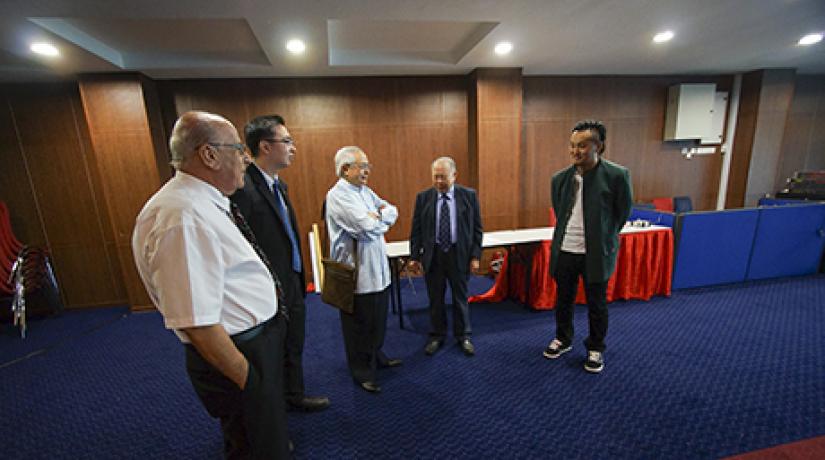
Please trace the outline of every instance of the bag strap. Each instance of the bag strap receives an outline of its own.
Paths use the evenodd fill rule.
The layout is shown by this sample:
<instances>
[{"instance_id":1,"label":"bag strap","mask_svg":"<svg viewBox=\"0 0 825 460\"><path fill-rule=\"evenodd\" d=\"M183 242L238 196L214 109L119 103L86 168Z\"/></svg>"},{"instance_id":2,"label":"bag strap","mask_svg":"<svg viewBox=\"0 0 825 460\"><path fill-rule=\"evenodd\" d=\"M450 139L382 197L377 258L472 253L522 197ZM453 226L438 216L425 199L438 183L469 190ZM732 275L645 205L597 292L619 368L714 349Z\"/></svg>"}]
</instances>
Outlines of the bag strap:
<instances>
[{"instance_id":1,"label":"bag strap","mask_svg":"<svg viewBox=\"0 0 825 460\"><path fill-rule=\"evenodd\" d=\"M326 199L323 200L321 211L321 218L324 223L325 230L324 234L326 238L327 242L326 246L329 247L331 239L328 228L326 218ZM358 267L359 266L358 259L358 246L357 239L353 237L353 244L354 266L356 279L357 281ZM329 256L331 257L331 253Z\"/></svg>"}]
</instances>

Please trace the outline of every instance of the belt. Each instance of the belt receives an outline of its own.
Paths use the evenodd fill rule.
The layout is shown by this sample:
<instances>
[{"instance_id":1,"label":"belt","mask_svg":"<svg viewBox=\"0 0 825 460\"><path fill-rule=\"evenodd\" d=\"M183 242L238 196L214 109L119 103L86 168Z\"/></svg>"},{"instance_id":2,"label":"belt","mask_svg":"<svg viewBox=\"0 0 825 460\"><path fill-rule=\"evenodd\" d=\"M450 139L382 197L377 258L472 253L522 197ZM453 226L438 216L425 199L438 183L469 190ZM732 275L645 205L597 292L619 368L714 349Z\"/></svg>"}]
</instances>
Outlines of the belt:
<instances>
[{"instance_id":1,"label":"belt","mask_svg":"<svg viewBox=\"0 0 825 460\"><path fill-rule=\"evenodd\" d=\"M235 343L245 342L255 338L262 333L264 329L275 317L275 315L267 320L245 331L232 335L231 338Z\"/></svg>"}]
</instances>

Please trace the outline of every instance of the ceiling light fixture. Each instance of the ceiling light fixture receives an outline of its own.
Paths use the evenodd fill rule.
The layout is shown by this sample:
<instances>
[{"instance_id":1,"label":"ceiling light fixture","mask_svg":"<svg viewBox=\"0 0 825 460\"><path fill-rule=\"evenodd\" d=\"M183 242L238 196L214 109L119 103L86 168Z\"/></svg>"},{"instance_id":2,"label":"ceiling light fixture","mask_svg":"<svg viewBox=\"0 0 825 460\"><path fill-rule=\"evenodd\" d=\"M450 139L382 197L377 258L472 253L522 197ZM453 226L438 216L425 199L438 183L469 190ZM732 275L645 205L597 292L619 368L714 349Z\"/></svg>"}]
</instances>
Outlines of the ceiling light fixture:
<instances>
[{"instance_id":1,"label":"ceiling light fixture","mask_svg":"<svg viewBox=\"0 0 825 460\"><path fill-rule=\"evenodd\" d=\"M54 45L47 43L40 42L31 44L30 49L34 53L42 55L51 57L55 57L59 55L59 51Z\"/></svg>"},{"instance_id":2,"label":"ceiling light fixture","mask_svg":"<svg viewBox=\"0 0 825 460\"><path fill-rule=\"evenodd\" d=\"M305 43L299 39L290 39L286 44L286 48L290 53L295 54L301 54L305 51L306 47Z\"/></svg>"},{"instance_id":3,"label":"ceiling light fixture","mask_svg":"<svg viewBox=\"0 0 825 460\"><path fill-rule=\"evenodd\" d=\"M672 31L668 30L656 34L653 38L654 43L664 43L669 41L674 37L674 33Z\"/></svg>"},{"instance_id":4,"label":"ceiling light fixture","mask_svg":"<svg viewBox=\"0 0 825 460\"><path fill-rule=\"evenodd\" d=\"M513 49L513 45L509 42L500 42L495 45L495 46L494 50L496 54L501 56L509 54L512 50Z\"/></svg>"},{"instance_id":5,"label":"ceiling light fixture","mask_svg":"<svg viewBox=\"0 0 825 460\"><path fill-rule=\"evenodd\" d=\"M798 41L798 45L807 46L815 44L819 42L823 39L823 34L819 33L811 33L803 37Z\"/></svg>"}]
</instances>

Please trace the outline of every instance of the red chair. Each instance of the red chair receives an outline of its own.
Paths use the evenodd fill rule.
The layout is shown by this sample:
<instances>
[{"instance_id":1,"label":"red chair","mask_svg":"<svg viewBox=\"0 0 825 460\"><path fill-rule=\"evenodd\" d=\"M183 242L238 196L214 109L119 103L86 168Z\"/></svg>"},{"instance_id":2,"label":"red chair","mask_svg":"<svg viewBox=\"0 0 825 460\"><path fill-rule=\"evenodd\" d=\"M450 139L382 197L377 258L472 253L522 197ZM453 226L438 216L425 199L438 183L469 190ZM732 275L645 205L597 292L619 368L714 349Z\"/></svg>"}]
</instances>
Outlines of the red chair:
<instances>
[{"instance_id":1,"label":"red chair","mask_svg":"<svg viewBox=\"0 0 825 460\"><path fill-rule=\"evenodd\" d=\"M653 198L652 202L655 208L655 209L663 211L673 212L674 209L673 200L672 198Z\"/></svg>"},{"instance_id":2,"label":"red chair","mask_svg":"<svg viewBox=\"0 0 825 460\"><path fill-rule=\"evenodd\" d=\"M555 227L557 222L557 220L554 211L552 207L550 207L549 210L549 226L551 227Z\"/></svg>"}]
</instances>

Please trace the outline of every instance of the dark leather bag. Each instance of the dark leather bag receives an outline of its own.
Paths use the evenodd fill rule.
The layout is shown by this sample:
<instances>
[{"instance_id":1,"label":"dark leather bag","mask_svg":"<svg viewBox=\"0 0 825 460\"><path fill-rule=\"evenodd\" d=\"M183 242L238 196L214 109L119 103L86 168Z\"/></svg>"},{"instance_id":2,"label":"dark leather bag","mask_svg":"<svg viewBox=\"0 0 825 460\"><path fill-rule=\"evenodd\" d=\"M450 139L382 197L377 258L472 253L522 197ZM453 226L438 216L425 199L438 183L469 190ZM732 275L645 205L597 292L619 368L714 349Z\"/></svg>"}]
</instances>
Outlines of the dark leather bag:
<instances>
[{"instance_id":1,"label":"dark leather bag","mask_svg":"<svg viewBox=\"0 0 825 460\"><path fill-rule=\"evenodd\" d=\"M321 298L323 302L339 309L348 314L352 314L354 309L354 297L357 284L358 250L357 241L353 248L355 259L355 266L353 266L330 259L323 259L322 262L324 269L324 277Z\"/></svg>"}]
</instances>

